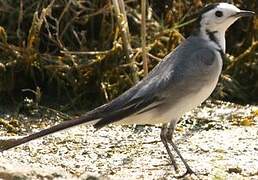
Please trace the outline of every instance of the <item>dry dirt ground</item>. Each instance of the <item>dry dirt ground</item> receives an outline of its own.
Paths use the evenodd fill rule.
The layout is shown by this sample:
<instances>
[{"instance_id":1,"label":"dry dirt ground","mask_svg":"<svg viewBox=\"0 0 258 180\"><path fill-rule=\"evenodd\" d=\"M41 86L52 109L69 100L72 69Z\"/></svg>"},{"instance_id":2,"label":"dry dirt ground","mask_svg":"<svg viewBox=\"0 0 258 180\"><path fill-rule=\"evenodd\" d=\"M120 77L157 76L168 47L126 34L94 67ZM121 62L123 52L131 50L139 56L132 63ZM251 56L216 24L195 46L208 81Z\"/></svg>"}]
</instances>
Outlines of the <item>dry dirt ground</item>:
<instances>
[{"instance_id":1,"label":"dry dirt ground","mask_svg":"<svg viewBox=\"0 0 258 180\"><path fill-rule=\"evenodd\" d=\"M160 127L156 126L109 126L95 132L93 127L83 125L76 127L38 139L13 149L0 153L0 179L13 179L17 180L38 179L117 179L173 179L175 174L164 148L159 138ZM241 106L233 104L220 102L208 102L201 107L185 115L178 127L175 136L175 140L184 157L200 179L228 180L258 179L258 107L252 106ZM27 134L53 124L52 120L41 120L24 118L20 120L24 130L17 134L7 133L6 129L0 126L0 140ZM2 113L0 117L9 122L10 116ZM181 170L179 174L184 172L183 166L179 159L180 158L176 158ZM185 179L197 179L197 177L193 176Z\"/></svg>"}]
</instances>

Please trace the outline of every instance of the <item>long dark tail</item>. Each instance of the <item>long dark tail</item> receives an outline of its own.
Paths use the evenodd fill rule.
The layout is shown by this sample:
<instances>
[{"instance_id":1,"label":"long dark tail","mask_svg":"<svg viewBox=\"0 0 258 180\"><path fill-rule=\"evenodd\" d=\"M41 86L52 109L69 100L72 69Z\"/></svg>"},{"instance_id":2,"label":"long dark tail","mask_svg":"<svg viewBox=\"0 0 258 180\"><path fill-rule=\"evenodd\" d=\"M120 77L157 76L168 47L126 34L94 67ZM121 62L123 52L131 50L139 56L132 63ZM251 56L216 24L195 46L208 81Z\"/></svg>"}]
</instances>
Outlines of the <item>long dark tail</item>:
<instances>
[{"instance_id":1,"label":"long dark tail","mask_svg":"<svg viewBox=\"0 0 258 180\"><path fill-rule=\"evenodd\" d=\"M5 140L0 141L0 152L12 148L30 141L58 131L62 130L81 124L85 123L92 124L96 129L100 129L106 125L116 122L124 118L133 114L146 107L155 101L160 103L157 105L162 105L162 101L161 101L154 96L147 98L136 98L128 102L123 100L119 99L110 103L99 107L76 119L71 120L63 122L54 126L48 128L27 136L19 139ZM150 108L147 110L151 110Z\"/></svg>"},{"instance_id":2,"label":"long dark tail","mask_svg":"<svg viewBox=\"0 0 258 180\"><path fill-rule=\"evenodd\" d=\"M0 141L0 152L4 151L17 146L25 143L30 141L53 133L59 131L75 126L81 124L88 122L90 123L91 119L92 121L91 117L87 116L83 116L76 119L71 120L62 122L62 123L56 125L40 131L27 136L19 139L1 140Z\"/></svg>"}]
</instances>

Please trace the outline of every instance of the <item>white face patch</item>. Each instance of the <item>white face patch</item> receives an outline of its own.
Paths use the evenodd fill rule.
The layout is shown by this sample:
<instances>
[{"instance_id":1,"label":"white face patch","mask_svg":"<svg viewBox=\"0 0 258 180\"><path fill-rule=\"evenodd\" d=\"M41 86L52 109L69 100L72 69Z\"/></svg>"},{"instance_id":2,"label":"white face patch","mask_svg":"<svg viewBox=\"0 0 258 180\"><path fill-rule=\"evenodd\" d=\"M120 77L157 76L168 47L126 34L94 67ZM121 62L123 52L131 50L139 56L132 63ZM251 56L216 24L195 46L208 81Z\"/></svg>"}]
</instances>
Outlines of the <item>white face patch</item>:
<instances>
[{"instance_id":1,"label":"white face patch","mask_svg":"<svg viewBox=\"0 0 258 180\"><path fill-rule=\"evenodd\" d=\"M207 12L202 15L201 26L202 27L211 31L220 31L224 32L228 29L230 25L234 23L238 18L234 17L235 14L241 11L240 10L240 9L231 4L225 3L219 3L219 5L215 8Z\"/></svg>"},{"instance_id":2,"label":"white face patch","mask_svg":"<svg viewBox=\"0 0 258 180\"><path fill-rule=\"evenodd\" d=\"M216 7L202 14L200 24L200 29L202 34L207 37L207 32L212 32L216 38L219 44L223 51L225 51L225 33L228 28L239 18L233 15L237 14L241 10L235 6L231 4L225 3L219 3Z\"/></svg>"}]
</instances>

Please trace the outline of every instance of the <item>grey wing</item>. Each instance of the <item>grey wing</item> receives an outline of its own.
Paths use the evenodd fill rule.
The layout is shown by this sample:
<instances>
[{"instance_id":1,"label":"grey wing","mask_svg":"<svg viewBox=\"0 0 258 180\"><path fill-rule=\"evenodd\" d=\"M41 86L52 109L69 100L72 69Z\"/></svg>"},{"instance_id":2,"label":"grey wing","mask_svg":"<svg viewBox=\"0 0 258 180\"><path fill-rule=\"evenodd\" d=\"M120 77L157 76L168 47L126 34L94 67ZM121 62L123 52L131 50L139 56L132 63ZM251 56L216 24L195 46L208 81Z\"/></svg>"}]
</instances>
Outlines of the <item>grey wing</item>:
<instances>
[{"instance_id":1,"label":"grey wing","mask_svg":"<svg viewBox=\"0 0 258 180\"><path fill-rule=\"evenodd\" d=\"M163 95L157 92L162 90L162 85L164 89L166 83L166 79L160 79L156 77L150 77L145 79L141 82L132 88L127 91L123 94L109 103L96 109L91 112L89 112L95 119L99 119L94 125L95 128L100 128L108 124L116 122L131 115L146 109L163 104L164 100Z\"/></svg>"},{"instance_id":2,"label":"grey wing","mask_svg":"<svg viewBox=\"0 0 258 180\"><path fill-rule=\"evenodd\" d=\"M163 104L165 98L162 92L168 87L170 78L173 74L173 65L174 53L170 53L149 73L147 77L146 77L137 84L115 99L109 103L103 105L87 113L85 116L86 117L91 120L98 120L94 125L95 128L100 128L108 124L116 122L133 114L140 113L144 111L145 112L153 108Z\"/></svg>"}]
</instances>

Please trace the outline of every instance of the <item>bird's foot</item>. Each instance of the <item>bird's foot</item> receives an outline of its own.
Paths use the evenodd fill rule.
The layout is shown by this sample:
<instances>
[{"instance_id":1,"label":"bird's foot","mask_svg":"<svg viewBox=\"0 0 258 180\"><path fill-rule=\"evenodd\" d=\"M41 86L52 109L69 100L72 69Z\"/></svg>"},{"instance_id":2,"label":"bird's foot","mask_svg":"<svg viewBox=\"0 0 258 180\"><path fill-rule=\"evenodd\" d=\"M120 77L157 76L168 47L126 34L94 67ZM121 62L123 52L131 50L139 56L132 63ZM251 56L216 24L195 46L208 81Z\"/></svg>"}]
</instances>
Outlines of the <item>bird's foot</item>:
<instances>
[{"instance_id":1,"label":"bird's foot","mask_svg":"<svg viewBox=\"0 0 258 180\"><path fill-rule=\"evenodd\" d=\"M177 174L179 171L179 170L178 166L176 162L172 162L172 166L174 169Z\"/></svg>"},{"instance_id":2,"label":"bird's foot","mask_svg":"<svg viewBox=\"0 0 258 180\"><path fill-rule=\"evenodd\" d=\"M191 168L187 168L186 172L184 174L177 176L173 176L177 179L181 179L189 175L189 176L193 175L197 177L197 179L200 179L197 175Z\"/></svg>"}]
</instances>

